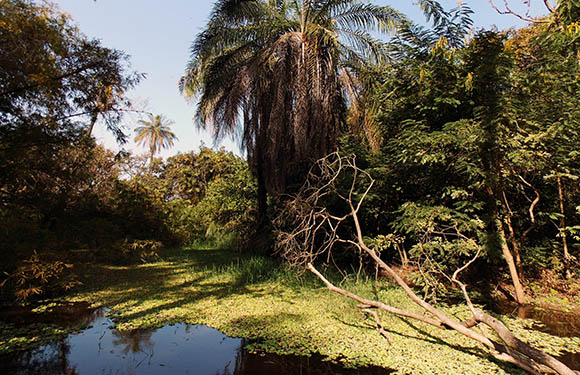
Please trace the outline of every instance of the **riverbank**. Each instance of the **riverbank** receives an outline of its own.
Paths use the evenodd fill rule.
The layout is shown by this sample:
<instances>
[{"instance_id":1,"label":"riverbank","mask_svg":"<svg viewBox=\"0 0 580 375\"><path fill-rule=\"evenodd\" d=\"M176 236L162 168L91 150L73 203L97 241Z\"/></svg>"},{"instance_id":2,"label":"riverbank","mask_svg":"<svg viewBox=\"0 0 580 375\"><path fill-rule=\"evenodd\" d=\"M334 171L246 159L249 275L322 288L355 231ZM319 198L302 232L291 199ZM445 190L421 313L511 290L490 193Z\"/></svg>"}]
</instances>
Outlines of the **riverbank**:
<instances>
[{"instance_id":1,"label":"riverbank","mask_svg":"<svg viewBox=\"0 0 580 375\"><path fill-rule=\"evenodd\" d=\"M297 275L296 271L272 260L255 257L239 256L227 251L212 249L177 249L164 255L162 262L126 267L89 264L77 266L76 271L85 285L66 300L70 302L85 302L110 309L109 315L120 330L163 326L172 323L205 324L220 330L231 337L244 337L252 340L250 350L284 354L308 354L317 353L350 366L374 365L398 370L400 374L495 374L518 373L517 369L503 363L493 361L483 348L452 331L443 331L417 322L405 320L381 313L382 322L392 341L390 345L376 332L374 322L359 311L354 303L330 292L309 274ZM580 337L559 337L529 329L534 325L533 321L504 318L504 322L521 338L552 354L580 351ZM385 280L381 280L379 296L384 302L416 312L421 312L404 294ZM369 280L356 280L352 277L343 280L343 286L364 296L373 297L373 282ZM464 307L449 307L446 312L460 317L468 314ZM3 325L0 349L9 347L5 334L10 327Z\"/></svg>"}]
</instances>

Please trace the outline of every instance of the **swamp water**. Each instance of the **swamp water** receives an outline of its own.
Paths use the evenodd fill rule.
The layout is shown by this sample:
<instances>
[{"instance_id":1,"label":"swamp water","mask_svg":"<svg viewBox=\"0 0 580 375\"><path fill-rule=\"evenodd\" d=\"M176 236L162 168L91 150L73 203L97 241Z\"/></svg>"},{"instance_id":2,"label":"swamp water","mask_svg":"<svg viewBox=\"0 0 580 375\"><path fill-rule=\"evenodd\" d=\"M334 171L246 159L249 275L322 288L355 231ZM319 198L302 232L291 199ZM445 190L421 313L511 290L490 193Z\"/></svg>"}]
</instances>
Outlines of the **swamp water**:
<instances>
[{"instance_id":1,"label":"swamp water","mask_svg":"<svg viewBox=\"0 0 580 375\"><path fill-rule=\"evenodd\" d=\"M498 314L511 316L523 319L530 319L538 322L531 327L535 330L551 334L552 335L562 337L580 337L580 314L572 312L568 312L546 308L542 308L534 305L520 305L510 302L502 301L500 302L492 303L490 307L492 311Z\"/></svg>"},{"instance_id":2,"label":"swamp water","mask_svg":"<svg viewBox=\"0 0 580 375\"><path fill-rule=\"evenodd\" d=\"M323 361L320 356L306 357L251 354L244 348L246 340L229 337L212 328L201 325L175 324L156 329L138 330L123 333L110 328L114 323L105 316L105 310L72 305L61 307L50 313L37 314L13 311L0 314L0 319L7 320L19 325L35 322L49 322L69 326L87 324L89 328L47 345L30 350L0 356L0 374L29 375L45 375L52 374L75 375L98 374L102 375L141 374L244 375L278 374L285 375L316 375L345 374L374 375L390 373L387 369L375 367L356 369L346 369L338 365Z\"/></svg>"},{"instance_id":3,"label":"swamp water","mask_svg":"<svg viewBox=\"0 0 580 375\"><path fill-rule=\"evenodd\" d=\"M530 319L535 322L531 327L531 329L562 337L580 337L580 314L546 308L542 308L534 305L521 305L504 301L496 303L490 305L492 311L498 314L505 315L522 319ZM580 347L577 352L564 352L558 359L572 369L580 371Z\"/></svg>"},{"instance_id":4,"label":"swamp water","mask_svg":"<svg viewBox=\"0 0 580 375\"><path fill-rule=\"evenodd\" d=\"M208 375L256 375L269 374L292 375L369 375L388 374L390 370L377 367L346 369L336 364L323 361L321 356L307 357L251 354L245 348L246 340L229 337L212 328L201 325L175 324L156 329L138 330L123 332L110 328L114 323L105 316L105 309L91 309L85 304L71 304L56 307L49 312L37 313L22 309L0 311L0 319L24 327L37 323L49 323L64 327L89 326L84 330L35 349L22 351L0 356L0 374L29 375L46 375L50 374L77 375L98 374L102 375L179 374ZM526 307L504 306L492 306L496 312L542 322L532 327L559 336L579 336L577 315ZM580 370L580 353L563 353L560 359L573 369Z\"/></svg>"}]
</instances>

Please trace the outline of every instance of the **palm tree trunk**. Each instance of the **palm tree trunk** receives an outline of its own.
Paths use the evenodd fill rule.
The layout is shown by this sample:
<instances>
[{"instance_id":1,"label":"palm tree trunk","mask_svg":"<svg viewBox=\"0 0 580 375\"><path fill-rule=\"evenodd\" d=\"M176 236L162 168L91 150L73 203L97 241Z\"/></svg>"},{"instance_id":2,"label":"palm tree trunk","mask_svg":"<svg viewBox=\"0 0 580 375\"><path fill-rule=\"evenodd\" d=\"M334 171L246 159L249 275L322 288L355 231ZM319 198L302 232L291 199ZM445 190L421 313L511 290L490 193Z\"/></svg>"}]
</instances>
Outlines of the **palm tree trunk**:
<instances>
[{"instance_id":1,"label":"palm tree trunk","mask_svg":"<svg viewBox=\"0 0 580 375\"><path fill-rule=\"evenodd\" d=\"M155 148L153 147L151 147L150 150L150 155L149 164L147 170L147 174L150 175L151 175L152 166L155 152Z\"/></svg>"}]
</instances>

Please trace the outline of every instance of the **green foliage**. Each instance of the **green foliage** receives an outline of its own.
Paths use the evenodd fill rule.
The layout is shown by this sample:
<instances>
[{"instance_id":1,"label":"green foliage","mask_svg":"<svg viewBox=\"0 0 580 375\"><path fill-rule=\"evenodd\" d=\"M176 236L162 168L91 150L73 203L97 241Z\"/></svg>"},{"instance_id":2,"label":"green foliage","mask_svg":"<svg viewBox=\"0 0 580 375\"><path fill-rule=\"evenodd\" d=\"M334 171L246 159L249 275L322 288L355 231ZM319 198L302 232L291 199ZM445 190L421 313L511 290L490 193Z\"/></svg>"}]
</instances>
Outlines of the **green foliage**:
<instances>
[{"instance_id":1,"label":"green foliage","mask_svg":"<svg viewBox=\"0 0 580 375\"><path fill-rule=\"evenodd\" d=\"M81 33L68 16L59 11L54 5L26 0L8 0L0 2L0 147L0 231L2 238L0 249L3 271L11 272L15 270L19 261L29 256L34 248L63 253L72 248L92 246L109 237L96 238L94 234L105 234L117 238L117 225L110 218L110 202L119 173L113 154L96 145L90 134L96 122L101 121L120 143L126 139L119 124L130 103L124 94L138 83L143 76L129 71L128 56L120 51L104 47L99 41L89 39Z\"/></svg>"},{"instance_id":2,"label":"green foliage","mask_svg":"<svg viewBox=\"0 0 580 375\"><path fill-rule=\"evenodd\" d=\"M31 301L35 299L54 297L81 284L77 279L75 275L70 272L72 265L59 261L49 261L41 260L39 256L35 251L29 259L23 261L23 263L0 284L0 288L6 289L10 289L18 302L22 303Z\"/></svg>"},{"instance_id":3,"label":"green foliage","mask_svg":"<svg viewBox=\"0 0 580 375\"><path fill-rule=\"evenodd\" d=\"M195 205L205 196L208 188L208 184L217 179L234 174L245 167L245 162L240 158L222 148L216 151L202 145L198 153L191 152L170 157L165 164L163 172L163 176L169 186L170 194L180 199L187 200Z\"/></svg>"},{"instance_id":4,"label":"green foliage","mask_svg":"<svg viewBox=\"0 0 580 375\"><path fill-rule=\"evenodd\" d=\"M119 126L123 111L129 104L123 93L136 85L143 76L126 72L127 56L122 52L101 46L100 41L87 39L72 23L69 17L50 4L38 5L29 0L6 0L0 4L0 64L3 68L0 74L0 122L2 126L0 135L4 141L10 139L10 149L22 147L46 147L38 137L50 137L53 143L67 139L82 130L86 131L99 116L104 120L107 127L120 140L126 139ZM92 124L82 123L78 118L83 118Z\"/></svg>"},{"instance_id":5,"label":"green foliage","mask_svg":"<svg viewBox=\"0 0 580 375\"><path fill-rule=\"evenodd\" d=\"M153 261L159 260L159 252L163 245L160 241L150 240L136 240L131 242L125 241L121 247L122 251L123 257L129 260L137 260L143 263L147 263Z\"/></svg>"},{"instance_id":6,"label":"green foliage","mask_svg":"<svg viewBox=\"0 0 580 375\"><path fill-rule=\"evenodd\" d=\"M167 188L165 201L168 229L183 243L189 243L201 239L212 241L230 242L235 248L244 248L244 241L249 238L255 229L256 205L256 184L246 163L240 158L222 149L217 152L203 146L198 153L181 154L168 159L160 179Z\"/></svg>"},{"instance_id":7,"label":"green foliage","mask_svg":"<svg viewBox=\"0 0 580 375\"><path fill-rule=\"evenodd\" d=\"M580 147L579 76L578 54L579 30L575 23L538 25L511 32L483 31L469 36L469 11L445 11L438 3L427 1L419 4L434 26L428 29L411 24L404 25L390 44L394 58L387 63L364 72L362 81L365 105L371 108L383 141L374 156L348 144L342 148L352 150L365 159L365 169L377 180L362 215L365 233L380 245L380 236L387 234L406 237L403 246L410 249L411 263L427 265L437 273L448 273L474 255L473 248L456 237L442 234L442 228L450 228L485 246L487 250L482 256L493 269L501 271L500 245L505 241L514 254L521 256L524 273L537 277L545 266L562 268L564 263L573 264L578 250L578 239L574 237L579 219L576 210L580 196L577 181L580 172L577 151ZM565 233L571 257L564 262L562 246ZM456 38L449 38L444 31L450 27L455 30ZM385 258L396 258L397 252L385 252ZM558 194L559 183L563 191L563 199ZM572 2L561 2L562 10Z\"/></svg>"},{"instance_id":8,"label":"green foliage","mask_svg":"<svg viewBox=\"0 0 580 375\"><path fill-rule=\"evenodd\" d=\"M134 141L138 144L149 147L150 153L150 162L151 164L156 153L157 153L162 149L173 147L174 142L177 138L175 134L170 130L171 121L167 119L162 115L155 115L149 114L149 121L143 120L138 121L142 125L135 129L136 135Z\"/></svg>"},{"instance_id":9,"label":"green foliage","mask_svg":"<svg viewBox=\"0 0 580 375\"><path fill-rule=\"evenodd\" d=\"M556 9L556 13L557 21L562 22L566 26L576 23L576 27L578 25L578 21L580 18L580 2L577 0L560 0Z\"/></svg>"},{"instance_id":10,"label":"green foliage","mask_svg":"<svg viewBox=\"0 0 580 375\"><path fill-rule=\"evenodd\" d=\"M206 233L211 235L210 231L216 233L236 233L242 236L246 236L250 235L255 226L256 210L256 187L255 182L248 168L243 165L239 165L237 170L230 175L218 178L209 183L205 197L200 202L196 208L196 212L209 223L214 225L207 225Z\"/></svg>"},{"instance_id":11,"label":"green foliage","mask_svg":"<svg viewBox=\"0 0 580 375\"><path fill-rule=\"evenodd\" d=\"M385 340L377 334L374 320L364 315L355 303L329 291L311 274L300 275L275 260L210 249L173 249L171 258L162 253L165 261L145 266L112 267L103 265L91 265L83 270L88 277L84 286L75 295L74 300L91 302L110 307L109 315L119 330L144 329L179 322L209 325L232 337L247 337L251 342L249 349L284 354L308 355L312 353L319 353L333 360L355 367L373 364L394 369L401 374L513 374L514 368L489 359L470 339L452 332L379 312L381 320L394 343L387 348ZM525 341L556 355L580 344L578 337L557 337L529 328L537 323L533 321L502 317L502 321ZM367 298L375 297L376 285L373 276L360 277L357 284L355 275L349 274L347 278L329 269L332 281L338 283L344 278L343 286ZM39 342L32 339L46 333L46 329L40 327L28 337L11 327L2 325L0 331L0 352L14 351L20 342ZM420 312L400 289L393 287L386 279L378 279L379 296L384 302L411 311ZM446 313L461 318L470 315L466 307L443 307Z\"/></svg>"}]
</instances>

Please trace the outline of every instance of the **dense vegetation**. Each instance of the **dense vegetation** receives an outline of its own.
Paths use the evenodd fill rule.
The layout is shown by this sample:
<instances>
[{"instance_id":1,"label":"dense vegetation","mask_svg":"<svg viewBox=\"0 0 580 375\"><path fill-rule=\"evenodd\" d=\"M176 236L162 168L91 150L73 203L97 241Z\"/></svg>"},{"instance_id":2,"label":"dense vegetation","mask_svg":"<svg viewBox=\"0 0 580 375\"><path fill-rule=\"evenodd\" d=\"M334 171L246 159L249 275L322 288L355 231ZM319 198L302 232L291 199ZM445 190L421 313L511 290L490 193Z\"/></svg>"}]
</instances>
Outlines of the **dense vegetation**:
<instances>
[{"instance_id":1,"label":"dense vegetation","mask_svg":"<svg viewBox=\"0 0 580 375\"><path fill-rule=\"evenodd\" d=\"M348 204L366 199L357 209L359 222L307 237L308 261L348 270L375 272L354 238L361 231L366 244L389 264L398 264L428 300L458 295L451 274L478 254L463 278L486 299L497 289L520 304L547 293L572 296L580 292L580 109L580 6L576 0L559 0L546 17L518 30L473 30L472 12L466 3L448 11L432 0L418 1L427 19L427 26L418 25L393 9L355 1L217 1L207 27L193 42L192 58L179 84L183 94L196 101L198 125L211 128L216 138L240 133L248 161L227 151L206 148L162 159L155 157L161 148L170 148L176 138L165 115L152 115L140 121L136 139L150 151L141 157L123 151L116 154L96 144L92 134L95 125L102 122L121 144L128 138L120 125L125 113L134 111L125 94L145 77L131 70L126 54L85 37L59 9L29 0L9 0L0 2L0 242L2 299L23 302L57 295L81 284L72 265L88 268L159 261L164 249L208 243L222 250L273 256L284 252L280 233L292 233L310 208L335 219L348 214ZM356 160L360 172L375 182L369 191L365 182L342 175L324 185L328 190L311 206L299 200L308 171L321 181L326 169L310 165L331 152ZM250 283L271 281L265 271L284 272L280 279L294 279L292 271L274 261L256 257L259 267L250 270ZM333 242L333 251L324 247L329 233L348 240ZM375 39L373 32L392 32L388 40ZM317 344L313 347L336 358L338 354ZM375 363L402 366L383 358ZM305 346L288 342L292 351ZM370 295L370 284L359 287Z\"/></svg>"},{"instance_id":2,"label":"dense vegetation","mask_svg":"<svg viewBox=\"0 0 580 375\"><path fill-rule=\"evenodd\" d=\"M441 233L441 228L452 226L485 244L487 267L493 272L509 268L516 299L524 301L519 278L535 278L543 275L552 280L571 277L573 270L578 268L578 148L579 102L578 25L575 19L558 18L559 23L536 25L516 31L479 31L464 44L463 39L450 40L444 33L448 29L467 31L460 13L452 13L435 22L434 30L407 27L395 41L393 46L399 57L395 62L370 70L365 87L384 141L377 155L362 155L379 184L373 192L368 229L375 236L390 233L403 241L414 257L430 264L428 268L439 270L452 267L469 253ZM501 256L507 263L507 267L502 266Z\"/></svg>"}]
</instances>

